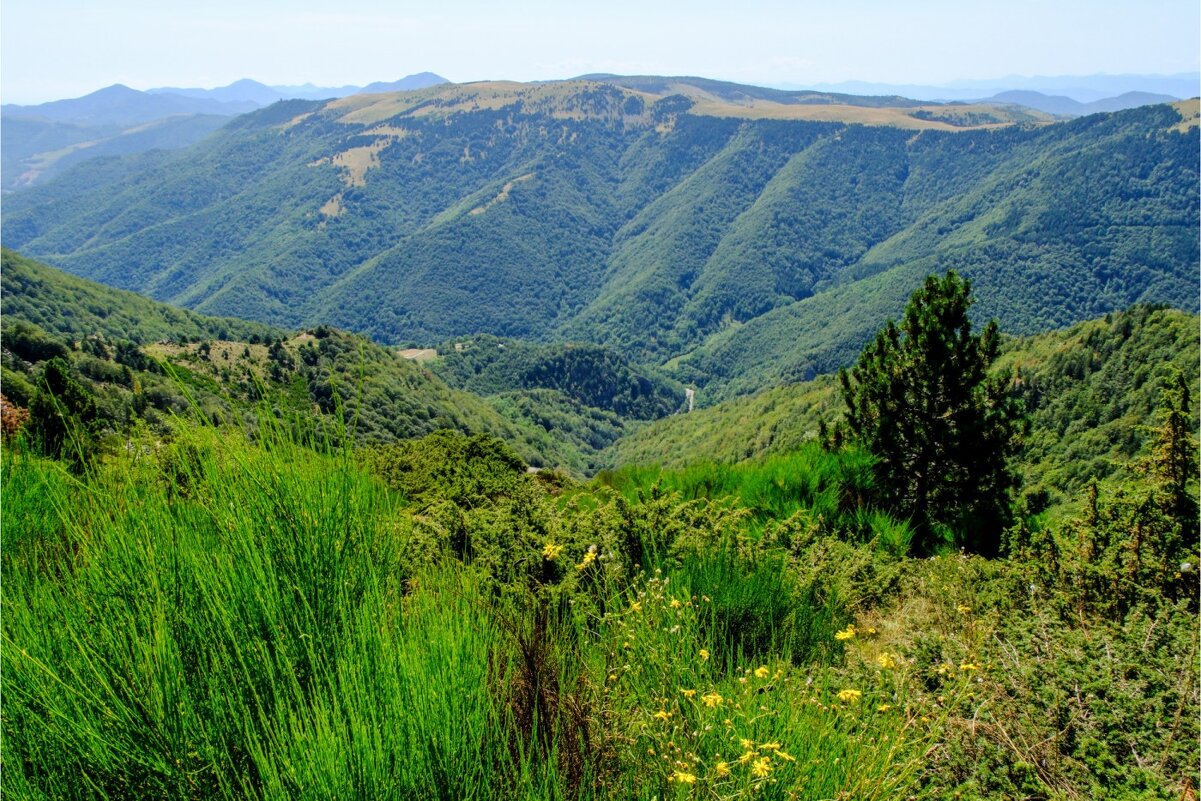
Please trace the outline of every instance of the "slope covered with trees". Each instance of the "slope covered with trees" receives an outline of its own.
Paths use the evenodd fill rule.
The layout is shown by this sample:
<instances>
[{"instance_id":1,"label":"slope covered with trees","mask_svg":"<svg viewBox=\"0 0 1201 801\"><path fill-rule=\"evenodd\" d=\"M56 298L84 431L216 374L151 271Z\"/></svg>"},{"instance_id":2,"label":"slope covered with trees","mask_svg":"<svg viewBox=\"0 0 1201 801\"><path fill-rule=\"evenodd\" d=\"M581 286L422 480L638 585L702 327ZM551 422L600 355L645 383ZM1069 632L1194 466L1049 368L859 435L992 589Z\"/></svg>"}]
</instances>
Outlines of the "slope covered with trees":
<instances>
[{"instance_id":1,"label":"slope covered with trees","mask_svg":"<svg viewBox=\"0 0 1201 801\"><path fill-rule=\"evenodd\" d=\"M1122 474L1123 466L1146 454L1160 394L1175 373L1192 377L1193 415L1201 413L1195 401L1201 388L1195 367L1201 359L1198 317L1162 307L1140 306L1051 333L1004 339L995 370L1008 373L1031 421L1020 459L1026 493L1047 496L1040 504L1074 504L1094 477L1102 482ZM707 458L730 463L795 450L805 442L819 439L823 426L834 426L845 408L832 376L820 376L814 380L777 387L651 423L619 439L604 453L607 464L658 464L675 468Z\"/></svg>"},{"instance_id":2,"label":"slope covered with trees","mask_svg":"<svg viewBox=\"0 0 1201 801\"><path fill-rule=\"evenodd\" d=\"M597 453L621 435L632 421L657 418L680 409L684 390L675 382L633 367L613 351L596 346L535 345L480 336L458 353L450 342L442 358L430 365L412 361L365 339L323 325L297 333L235 319L207 317L68 275L7 250L3 252L3 379L6 398L22 410L34 401L50 359L64 360L55 369L87 390L100 406L90 433L101 437L126 433L141 420L162 431L195 402L209 415L240 416L252 427L260 411L253 406L264 397L273 398L274 414L308 418L314 409L328 426L344 421L358 441L378 443L413 437L445 428L505 438L531 465L587 475L599 467Z\"/></svg>"},{"instance_id":3,"label":"slope covered with trees","mask_svg":"<svg viewBox=\"0 0 1201 801\"><path fill-rule=\"evenodd\" d=\"M1173 106L1154 106L1060 123L966 129L945 125L916 130L892 126L740 117L736 103L716 110L663 84L574 83L445 85L410 93L353 97L324 104L290 100L241 118L189 151L93 162L5 203L5 242L72 272L206 312L236 315L287 326L336 324L390 343L426 344L477 333L542 340L583 340L614 346L636 362L671 362L679 379L709 387L705 402L842 367L928 273L953 268L973 280L984 316L996 316L1009 332L1032 332L1077 322L1139 302L1164 302L1195 312L1197 133Z\"/></svg>"}]
</instances>

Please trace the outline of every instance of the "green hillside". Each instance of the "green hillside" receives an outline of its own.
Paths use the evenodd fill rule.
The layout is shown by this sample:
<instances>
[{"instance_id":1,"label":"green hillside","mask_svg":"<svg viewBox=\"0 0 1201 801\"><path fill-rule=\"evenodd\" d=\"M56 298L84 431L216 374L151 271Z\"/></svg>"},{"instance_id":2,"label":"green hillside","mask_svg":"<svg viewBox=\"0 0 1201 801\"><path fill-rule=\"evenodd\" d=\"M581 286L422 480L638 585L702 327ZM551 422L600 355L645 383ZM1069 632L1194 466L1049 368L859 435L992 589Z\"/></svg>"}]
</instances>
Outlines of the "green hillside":
<instances>
[{"instance_id":1,"label":"green hillside","mask_svg":"<svg viewBox=\"0 0 1201 801\"><path fill-rule=\"evenodd\" d=\"M70 340L81 340L93 334L143 345L158 340L191 341L218 339L256 342L280 337L285 333L279 328L234 318L214 318L158 303L132 292L118 290L67 274L4 248L0 252L0 313L4 318L24 320Z\"/></svg>"},{"instance_id":2,"label":"green hillside","mask_svg":"<svg viewBox=\"0 0 1201 801\"><path fill-rule=\"evenodd\" d=\"M139 153L156 149L178 149L196 143L229 121L230 117L213 114L183 114L134 125L104 125L86 126L37 118L15 116L5 113L0 131L0 189L6 192L35 185L90 159Z\"/></svg>"},{"instance_id":3,"label":"green hillside","mask_svg":"<svg viewBox=\"0 0 1201 801\"><path fill-rule=\"evenodd\" d=\"M392 442L446 429L504 438L528 464L580 473L594 470L593 454L618 436L625 420L611 413L598 419L600 434L558 439L549 433L551 423L519 412L512 399L492 401L451 387L419 365L361 337L323 326L293 334L257 323L207 317L74 277L6 250L3 254L3 387L6 398L19 407L29 406L51 358L63 358L71 376L95 399L96 415L90 424L98 440L126 437L142 421L160 432L170 432L195 409L214 419L239 420L254 428L265 398L276 416L295 420L304 429L333 431L343 425L363 444ZM564 396L562 402L573 410L572 427L588 431L587 421L599 413Z\"/></svg>"},{"instance_id":4,"label":"green hillside","mask_svg":"<svg viewBox=\"0 0 1201 801\"><path fill-rule=\"evenodd\" d=\"M374 447L309 436L269 417L252 432L180 418L172 432L137 430L113 450L91 447L77 459L46 453L48 413L11 428L8 404L0 453L6 546L0 564L4 722L2 791L8 797L253 799L371 797L616 801L633 798L804 799L1120 798L1177 801L1198 785L1196 446L1190 414L1177 415L1182 437L1157 418L1152 457L1095 493L1075 518L1056 521L1024 502L1003 556L987 558L953 549L915 558L912 530L872 483L872 456L854 448L831 454L815 444L734 465L695 463L680 469L626 467L584 485L562 476L530 475L510 446L489 436L448 431ZM1132 370L1146 385L1159 377L1144 361L1169 355L1177 329L1198 330L1195 317L1143 309L1017 348L1047 399L1100 389ZM297 348L303 361L337 347L363 344L344 335L316 331ZM57 394L81 425L91 416L78 385ZM1185 475L1175 479L1161 454L1168 444L1187 457ZM1087 408L1121 410L1099 396Z\"/></svg>"},{"instance_id":5,"label":"green hillside","mask_svg":"<svg viewBox=\"0 0 1201 801\"><path fill-rule=\"evenodd\" d=\"M1174 106L1155 106L1061 123L954 125L904 117L919 127L854 114L913 111L897 105L846 105L842 98L750 97L746 102L832 114L804 119L740 102L734 85L709 86L692 79L603 79L592 81L444 85L415 92L351 97L325 104L292 100L242 117L187 151L98 160L9 199L4 210L5 243L71 272L207 313L234 315L288 327L328 323L367 334L379 342L423 345L479 333L544 341L589 341L611 346L634 363L669 363L679 379L702 386L702 403L831 370L846 363L886 316L895 315L924 275L953 267L974 280L981 315L997 316L1007 331L1032 334L1149 301L1196 311L1198 135Z\"/></svg>"},{"instance_id":6,"label":"green hillside","mask_svg":"<svg viewBox=\"0 0 1201 801\"><path fill-rule=\"evenodd\" d=\"M45 362L55 356L67 357L79 379L106 400L101 428L110 433L124 433L135 419L142 418L169 429L171 414L186 414L192 396L207 413L255 419L258 401L269 399L277 413L309 418L315 409L327 425L342 418L361 443L387 443L447 428L469 433L486 433L506 440L529 464L586 476L600 467L597 454L624 433L632 422L657 418L675 412L685 403L683 387L657 373L633 367L613 350L591 345L539 345L484 336L445 346L441 357L431 362L412 360L363 338L322 325L296 334L254 322L204 316L63 273L6 249L2 252L5 394L20 407L29 404Z\"/></svg>"},{"instance_id":7,"label":"green hillside","mask_svg":"<svg viewBox=\"0 0 1201 801\"><path fill-rule=\"evenodd\" d=\"M1046 334L1007 339L996 368L1014 376L1016 394L1025 402L1031 425L1021 463L1027 490L1047 490L1057 502L1075 501L1090 480L1112 477L1145 452L1163 388L1175 370L1192 380L1194 407L1201 395L1197 366L1201 359L1201 337L1198 317L1162 307L1137 307ZM658 464L674 469L703 460L734 462L793 451L818 435L819 425L834 423L844 412L837 382L827 374L813 380L772 388L685 414L665 418L628 433L607 449L603 458L609 465Z\"/></svg>"},{"instance_id":8,"label":"green hillside","mask_svg":"<svg viewBox=\"0 0 1201 801\"><path fill-rule=\"evenodd\" d=\"M614 350L585 343L571 343L563 345L545 345L480 336L447 344L440 349L441 356L428 364L430 368L451 386L482 395L493 395L511 391L542 389L557 390L590 406L633 419L654 419L676 412L686 405L683 387L651 371L631 366L627 360Z\"/></svg>"}]
</instances>

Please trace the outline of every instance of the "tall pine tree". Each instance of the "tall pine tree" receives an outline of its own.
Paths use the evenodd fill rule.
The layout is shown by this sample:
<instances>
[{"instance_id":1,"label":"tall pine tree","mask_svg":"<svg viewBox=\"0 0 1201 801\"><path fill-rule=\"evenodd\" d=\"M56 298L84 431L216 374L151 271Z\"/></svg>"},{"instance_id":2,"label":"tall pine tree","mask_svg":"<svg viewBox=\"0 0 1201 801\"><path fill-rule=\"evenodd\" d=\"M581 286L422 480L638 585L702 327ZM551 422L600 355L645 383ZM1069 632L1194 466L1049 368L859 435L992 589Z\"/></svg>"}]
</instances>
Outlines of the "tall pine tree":
<instances>
[{"instance_id":1,"label":"tall pine tree","mask_svg":"<svg viewBox=\"0 0 1201 801\"><path fill-rule=\"evenodd\" d=\"M915 552L928 555L942 545L956 545L978 553L993 554L999 552L1002 532L1010 518L1010 495L1017 481L1009 466L1024 428L1020 402L1009 394L1006 377L990 377L987 371L997 356L999 337L995 321L988 324L981 335L972 334L968 311L972 302L969 282L949 271L945 277L929 276L908 303L900 326L890 321L865 348L853 369L839 372L849 433L877 457L877 482L889 505L912 520L917 532L913 545Z\"/></svg>"}]
</instances>

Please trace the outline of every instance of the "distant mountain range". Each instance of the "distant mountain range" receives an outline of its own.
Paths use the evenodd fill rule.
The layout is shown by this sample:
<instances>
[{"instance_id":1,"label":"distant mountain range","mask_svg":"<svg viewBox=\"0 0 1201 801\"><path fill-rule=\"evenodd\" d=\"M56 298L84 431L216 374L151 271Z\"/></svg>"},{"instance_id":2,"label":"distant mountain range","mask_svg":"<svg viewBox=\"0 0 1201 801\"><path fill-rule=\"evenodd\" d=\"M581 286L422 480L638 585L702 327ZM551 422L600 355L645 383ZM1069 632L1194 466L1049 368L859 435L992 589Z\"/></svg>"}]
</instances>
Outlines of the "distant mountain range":
<instances>
[{"instance_id":1,"label":"distant mountain range","mask_svg":"<svg viewBox=\"0 0 1201 801\"><path fill-rule=\"evenodd\" d=\"M389 83L374 83L364 87L267 86L247 78L216 89L160 88L141 91L117 84L77 98L32 105L5 104L0 108L3 124L0 128L0 187L4 192L31 186L86 160L102 156L123 155L157 149L175 149L195 143L237 115L253 111L284 99L331 99L356 94L415 90L447 82L433 73L424 72Z\"/></svg>"},{"instance_id":2,"label":"distant mountain range","mask_svg":"<svg viewBox=\"0 0 1201 801\"><path fill-rule=\"evenodd\" d=\"M411 92L354 95L331 101L287 100L242 116L184 151L95 160L5 199L3 229L6 244L76 274L210 314L233 315L289 327L325 322L369 334L381 342L426 347L478 333L548 342L587 341L607 345L634 362L654 363L701 390L702 403L831 370L852 361L860 346L930 273L953 267L974 280L981 315L996 315L1008 332L1043 331L1141 302L1163 302L1197 311L1198 109L1194 100L1063 121L1009 104L935 104L766 90L692 78L599 76L563 82L446 84Z\"/></svg>"},{"instance_id":3,"label":"distant mountain range","mask_svg":"<svg viewBox=\"0 0 1201 801\"><path fill-rule=\"evenodd\" d=\"M120 84L113 85L79 98L54 101L36 105L4 104L0 109L4 116L35 118L84 126L105 125L127 126L181 114L213 114L231 116L255 110L284 99L331 99L359 93L374 93L416 90L447 82L442 78L428 71L387 83L373 83L365 87L268 86L249 79L239 80L227 86L210 89L165 87L139 91Z\"/></svg>"},{"instance_id":4,"label":"distant mountain range","mask_svg":"<svg viewBox=\"0 0 1201 801\"><path fill-rule=\"evenodd\" d=\"M1029 90L1014 90L1000 93L979 102L1000 103L1010 103L1060 116L1078 117L1090 114L1111 112L1160 103L1170 103L1181 98L1175 96L1142 92L1129 92L1113 97L1083 103L1066 96L1047 95Z\"/></svg>"},{"instance_id":5,"label":"distant mountain range","mask_svg":"<svg viewBox=\"0 0 1201 801\"><path fill-rule=\"evenodd\" d=\"M129 126L184 114L214 114L224 116L232 116L260 108L264 104L246 100L225 100L214 97L193 97L170 93L156 94L135 90L121 84L116 84L78 98L61 100L30 106L7 104L0 106L0 112L6 118L17 117L84 126Z\"/></svg>"},{"instance_id":6,"label":"distant mountain range","mask_svg":"<svg viewBox=\"0 0 1201 801\"><path fill-rule=\"evenodd\" d=\"M248 79L243 79L226 86L213 89L187 88L158 88L147 90L149 94L170 94L228 102L254 102L260 107L285 99L333 99L355 94L366 94L416 90L449 82L444 78L431 72L421 72L390 82L375 82L362 87L349 85L338 87L320 87L309 84L298 86L270 86Z\"/></svg>"},{"instance_id":7,"label":"distant mountain range","mask_svg":"<svg viewBox=\"0 0 1201 801\"><path fill-rule=\"evenodd\" d=\"M1201 72L1166 75L1019 76L1009 76L997 79L952 81L942 85L876 83L859 81L851 81L805 87L784 85L786 89L807 89L854 94L899 95L923 100L956 101L977 100L1005 92L1030 91L1045 95L1066 97L1081 103L1089 103L1133 92L1142 92L1185 100L1201 94Z\"/></svg>"}]
</instances>

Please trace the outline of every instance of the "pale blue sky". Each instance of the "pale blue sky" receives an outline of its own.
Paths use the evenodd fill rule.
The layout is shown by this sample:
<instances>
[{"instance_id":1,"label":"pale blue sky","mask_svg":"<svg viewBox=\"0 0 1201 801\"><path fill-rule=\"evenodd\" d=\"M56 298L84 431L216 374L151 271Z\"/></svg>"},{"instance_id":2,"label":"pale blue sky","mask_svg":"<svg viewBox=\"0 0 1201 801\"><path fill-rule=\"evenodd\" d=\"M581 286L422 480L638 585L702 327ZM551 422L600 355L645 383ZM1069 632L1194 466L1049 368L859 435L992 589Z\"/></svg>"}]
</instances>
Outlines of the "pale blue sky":
<instances>
[{"instance_id":1,"label":"pale blue sky","mask_svg":"<svg viewBox=\"0 0 1201 801\"><path fill-rule=\"evenodd\" d=\"M821 2L594 0L588 3L452 0L437 2L313 2L309 0L4 0L0 8L0 94L4 102L27 103L80 95L119 81L138 89L160 86L214 87L246 76L270 84L361 85L429 69L455 81L500 78L523 80L563 78L590 72L689 74L767 85L797 85L855 80L895 83L935 83L1010 75L1066 75L1185 72L1199 69L1201 6L1196 0L1009 0L1003 3L968 0L828 0Z\"/></svg>"}]
</instances>

